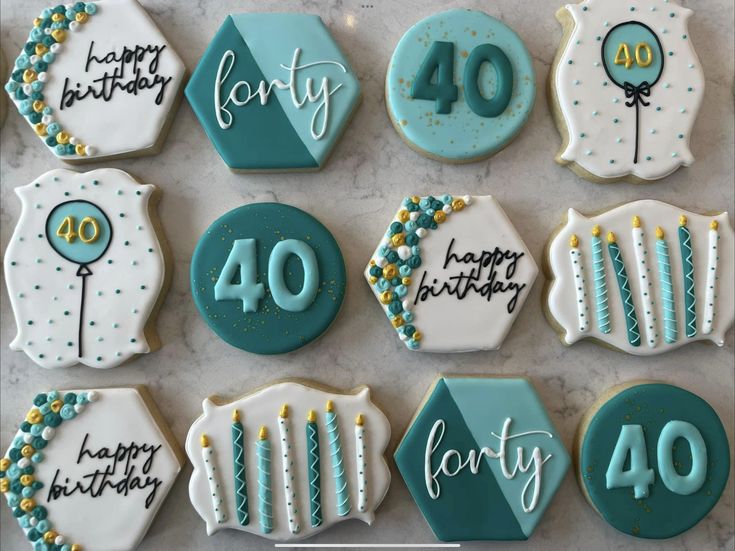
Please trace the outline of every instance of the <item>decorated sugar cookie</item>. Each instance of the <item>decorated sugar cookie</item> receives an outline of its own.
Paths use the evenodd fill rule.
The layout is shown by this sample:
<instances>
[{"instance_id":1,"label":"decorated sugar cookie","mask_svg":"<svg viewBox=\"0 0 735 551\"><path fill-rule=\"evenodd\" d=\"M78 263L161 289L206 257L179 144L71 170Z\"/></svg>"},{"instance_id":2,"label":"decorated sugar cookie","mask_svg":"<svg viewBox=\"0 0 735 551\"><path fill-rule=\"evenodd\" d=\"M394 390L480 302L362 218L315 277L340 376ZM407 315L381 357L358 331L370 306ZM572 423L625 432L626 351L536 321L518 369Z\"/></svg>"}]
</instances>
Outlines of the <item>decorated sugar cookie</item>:
<instances>
[{"instance_id":1,"label":"decorated sugar cookie","mask_svg":"<svg viewBox=\"0 0 735 551\"><path fill-rule=\"evenodd\" d=\"M522 540L530 537L561 483L570 463L569 455L532 384L523 378L461 377L442 377L434 384L395 452L396 463L412 496L437 538L443 541L498 540Z\"/></svg>"},{"instance_id":2,"label":"decorated sugar cookie","mask_svg":"<svg viewBox=\"0 0 735 551\"><path fill-rule=\"evenodd\" d=\"M205 132L228 167L236 171L293 171L320 170L348 124L361 98L359 81L345 56L319 16L295 13L244 13L228 15L199 62L186 89L186 95Z\"/></svg>"},{"instance_id":3,"label":"decorated sugar cookie","mask_svg":"<svg viewBox=\"0 0 735 551\"><path fill-rule=\"evenodd\" d=\"M704 76L688 31L688 21L693 12L670 0L642 0L630 1L584 0L578 4L567 4L556 13L564 29L564 36L550 75L550 105L564 142L556 158L558 163L569 166L578 175L596 182L630 181L636 183L664 178L681 166L690 166L694 159L689 147L691 132L704 95Z\"/></svg>"},{"instance_id":4,"label":"decorated sugar cookie","mask_svg":"<svg viewBox=\"0 0 735 551\"><path fill-rule=\"evenodd\" d=\"M497 201L492 196L443 196L405 197L365 270L365 276L394 330L409 349L431 352L459 352L499 348L523 305L537 274L537 267L530 253Z\"/></svg>"},{"instance_id":5,"label":"decorated sugar cookie","mask_svg":"<svg viewBox=\"0 0 735 551\"><path fill-rule=\"evenodd\" d=\"M4 267L8 293L17 324L17 334L10 345L11 349L24 351L36 364L48 368L65 367L79 363L98 368L113 368L135 355L149 352L161 346L155 328L155 318L167 285L164 250L159 240L160 230L154 220L158 194L155 186L140 184L125 172L115 169L101 169L83 173L63 169L47 172L28 185L15 189L22 203L22 212L5 254Z\"/></svg>"},{"instance_id":6,"label":"decorated sugar cookie","mask_svg":"<svg viewBox=\"0 0 735 551\"><path fill-rule=\"evenodd\" d=\"M150 17L136 0L103 0L99 2L79 2L47 8L35 19L28 38L17 58L5 88L18 110L49 150L62 160L72 162L154 154L159 151L175 108L181 96L185 66Z\"/></svg>"},{"instance_id":7,"label":"decorated sugar cookie","mask_svg":"<svg viewBox=\"0 0 735 551\"><path fill-rule=\"evenodd\" d=\"M368 387L362 387L346 393L294 381L283 381L264 387L231 402L212 397L203 401L203 415L194 422L187 436L186 449L194 468L189 485L190 500L206 524L208 534L227 528L245 531L279 541L290 541L309 537L343 520L358 519L372 525L374 513L386 494L390 481L390 472L383 456L390 437L390 426L384 414L371 402Z\"/></svg>"},{"instance_id":8,"label":"decorated sugar cookie","mask_svg":"<svg viewBox=\"0 0 735 551\"><path fill-rule=\"evenodd\" d=\"M243 206L228 212L213 223L200 239L194 252L191 267L191 287L196 307L211 329L227 343L250 352L262 354L275 354L289 352L307 344L321 335L336 317L344 298L346 283L346 269L339 246L329 230L312 216L294 207L275 203L256 203Z\"/></svg>"},{"instance_id":9,"label":"decorated sugar cookie","mask_svg":"<svg viewBox=\"0 0 735 551\"><path fill-rule=\"evenodd\" d=\"M463 9L455 9L435 14L420 21L407 31L396 46L387 71L385 89L388 114L396 130L412 149L433 159L451 163L465 163L487 158L505 147L518 134L530 115L535 99L535 75L531 57L521 38L502 22L482 12Z\"/></svg>"},{"instance_id":10,"label":"decorated sugar cookie","mask_svg":"<svg viewBox=\"0 0 735 551\"><path fill-rule=\"evenodd\" d=\"M735 316L735 302L730 284L735 276L732 251L735 241L728 214L699 215L658 201L644 200L625 204L589 218L570 208L565 224L552 237L547 248L549 276L547 311L550 321L561 332L563 344L570 345L588 337L625 352L638 355L652 355L665 352L695 341L709 341L721 346Z\"/></svg>"},{"instance_id":11,"label":"decorated sugar cookie","mask_svg":"<svg viewBox=\"0 0 735 551\"><path fill-rule=\"evenodd\" d=\"M131 551L136 548L145 535L183 465L184 455L144 387L129 387L78 391L53 391L37 394L17 433L0 464L0 490L34 550L57 549L64 551L85 549Z\"/></svg>"},{"instance_id":12,"label":"decorated sugar cookie","mask_svg":"<svg viewBox=\"0 0 735 551\"><path fill-rule=\"evenodd\" d=\"M577 437L575 465L580 487L590 503L605 520L621 532L640 538L661 539L673 537L691 528L706 516L718 501L726 485L730 468L730 447L725 430L717 414L705 400L686 390L666 383L634 381L609 389L586 414L580 425Z\"/></svg>"}]
</instances>

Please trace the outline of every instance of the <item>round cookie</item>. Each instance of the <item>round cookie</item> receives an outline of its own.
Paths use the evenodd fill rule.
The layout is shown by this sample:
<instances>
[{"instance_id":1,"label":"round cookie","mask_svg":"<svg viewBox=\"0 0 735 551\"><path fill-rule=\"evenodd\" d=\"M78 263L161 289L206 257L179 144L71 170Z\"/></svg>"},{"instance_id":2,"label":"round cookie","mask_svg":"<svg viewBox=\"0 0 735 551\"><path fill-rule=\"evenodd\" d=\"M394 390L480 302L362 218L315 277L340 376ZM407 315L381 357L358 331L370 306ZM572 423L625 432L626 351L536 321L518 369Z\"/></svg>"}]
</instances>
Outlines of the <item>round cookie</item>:
<instances>
[{"instance_id":1,"label":"round cookie","mask_svg":"<svg viewBox=\"0 0 735 551\"><path fill-rule=\"evenodd\" d=\"M690 137L704 94L704 75L688 31L688 21L693 12L670 0L644 0L628 1L584 0L578 4L569 4L559 9L556 15L563 27L564 35L549 76L551 110L563 139L556 161L587 180L600 183L623 181L638 183L664 178L682 166L690 166L694 159L689 147Z\"/></svg>"},{"instance_id":2,"label":"round cookie","mask_svg":"<svg viewBox=\"0 0 735 551\"><path fill-rule=\"evenodd\" d=\"M300 380L283 380L261 387L230 402L213 395L203 400L203 413L190 427L186 440L186 450L193 467L189 488L190 499L196 511L206 523L207 535L226 529L239 530L277 541L293 541L311 537L345 520L356 519L372 525L375 512L387 493L391 477L384 455L391 433L390 424L380 409L371 400L370 391L365 385L346 392Z\"/></svg>"},{"instance_id":3,"label":"round cookie","mask_svg":"<svg viewBox=\"0 0 735 551\"><path fill-rule=\"evenodd\" d=\"M184 464L184 454L145 387L131 387L42 392L35 396L0 464L0 491L34 551L61 551L102 550L133 551L142 540Z\"/></svg>"},{"instance_id":4,"label":"round cookie","mask_svg":"<svg viewBox=\"0 0 735 551\"><path fill-rule=\"evenodd\" d=\"M79 2L46 8L34 21L27 40L17 58L5 88L20 113L49 150L60 159L69 163L154 154L160 150L177 105L182 96L186 67L147 13L136 0L103 0L99 2Z\"/></svg>"},{"instance_id":5,"label":"round cookie","mask_svg":"<svg viewBox=\"0 0 735 551\"><path fill-rule=\"evenodd\" d=\"M200 313L212 330L229 344L250 352L262 354L279 354L297 349L320 336L329 326L337 315L344 297L346 284L346 269L340 248L331 233L315 218L295 207L274 203L256 203L243 206L228 212L213 223L199 240L193 255L191 269L191 288L195 303Z\"/></svg>"},{"instance_id":6,"label":"round cookie","mask_svg":"<svg viewBox=\"0 0 735 551\"><path fill-rule=\"evenodd\" d=\"M394 127L411 148L433 159L450 163L466 163L489 157L505 147L518 134L530 115L535 99L535 75L530 54L519 36L502 22L482 12L463 9L455 9L433 15L417 23L407 31L396 46L387 71L385 89L387 110Z\"/></svg>"},{"instance_id":7,"label":"round cookie","mask_svg":"<svg viewBox=\"0 0 735 551\"><path fill-rule=\"evenodd\" d=\"M591 339L633 355L657 355L697 341L708 341L722 347L735 318L735 296L731 285L727 285L735 276L735 260L732 254L735 238L727 213L701 215L653 199L630 202L588 217L570 208L565 222L548 241L545 267L548 278L546 306L547 317L560 334L563 344L571 345L583 339Z\"/></svg>"},{"instance_id":8,"label":"round cookie","mask_svg":"<svg viewBox=\"0 0 735 551\"><path fill-rule=\"evenodd\" d=\"M17 325L17 334L10 345L11 349L24 351L35 363L46 368L65 367L80 363L97 368L113 368L136 355L150 352L161 346L155 328L156 315L168 285L164 244L155 214L159 194L155 186L140 184L125 172L115 169L101 169L83 173L58 168L44 174L29 184L15 190L22 203L22 213L5 252L4 269L8 293Z\"/></svg>"},{"instance_id":9,"label":"round cookie","mask_svg":"<svg viewBox=\"0 0 735 551\"><path fill-rule=\"evenodd\" d=\"M705 400L682 388L659 382L633 381L608 390L583 418L577 434L575 452L576 471L581 489L590 503L607 522L624 533L640 538L661 539L673 537L691 528L704 518L718 501L726 485L730 467L730 446L723 426L717 414Z\"/></svg>"}]
</instances>

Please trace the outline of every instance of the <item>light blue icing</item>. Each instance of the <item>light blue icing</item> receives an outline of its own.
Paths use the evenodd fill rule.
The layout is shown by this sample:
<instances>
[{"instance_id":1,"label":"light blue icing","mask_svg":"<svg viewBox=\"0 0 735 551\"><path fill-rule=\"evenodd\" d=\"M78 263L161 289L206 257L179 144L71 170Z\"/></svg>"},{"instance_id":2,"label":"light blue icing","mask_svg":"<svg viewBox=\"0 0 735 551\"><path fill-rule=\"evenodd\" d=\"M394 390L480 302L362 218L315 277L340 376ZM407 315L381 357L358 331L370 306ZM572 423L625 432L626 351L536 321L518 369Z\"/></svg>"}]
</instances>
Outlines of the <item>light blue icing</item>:
<instances>
[{"instance_id":1,"label":"light blue icing","mask_svg":"<svg viewBox=\"0 0 735 551\"><path fill-rule=\"evenodd\" d=\"M468 160L489 155L501 149L518 133L529 117L535 98L535 76L531 57L519 36L502 22L481 12L456 9L429 16L409 29L399 42L391 59L386 78L386 90L390 117L409 142L430 155L449 160ZM475 47L488 43L495 45L507 55L513 70L513 91L509 107L497 118L484 118L471 110L462 91L465 65ZM454 41L454 83L461 89L457 101L451 104L451 114L436 115L434 101L412 99L410 95L412 82L434 41ZM482 63L478 84L484 98L494 98L498 74L490 63Z\"/></svg>"},{"instance_id":2,"label":"light blue icing","mask_svg":"<svg viewBox=\"0 0 735 551\"><path fill-rule=\"evenodd\" d=\"M305 310L314 302L319 286L319 271L316 256L312 248L302 240L288 239L277 243L273 248L269 258L268 271L269 287L275 303L285 310L293 312L300 312ZM295 294L287 287L284 272L285 265L290 255L295 255L300 259L303 267L303 282L301 290Z\"/></svg>"},{"instance_id":3,"label":"light blue icing","mask_svg":"<svg viewBox=\"0 0 735 551\"><path fill-rule=\"evenodd\" d=\"M359 83L350 65L319 16L295 13L248 13L231 15L233 23L242 36L258 66L268 82L278 78L288 84L289 72L280 65L290 67L296 48L301 48L299 66L324 61L338 62L346 71L334 64L321 64L298 70L296 74L299 99L304 99L307 78L313 79L313 92L318 93L324 77L328 77L330 90L341 84L341 88L330 96L329 107L329 119L325 135L317 141L311 135L311 123L313 115L321 100L314 103L306 102L300 109L294 106L288 90L273 90L270 101L278 101L292 127L318 165L322 166L337 140L349 122L352 113L359 103L361 93ZM321 129L324 107L317 120L317 128ZM254 89L259 83L250 82Z\"/></svg>"},{"instance_id":4,"label":"light blue icing","mask_svg":"<svg viewBox=\"0 0 735 551\"><path fill-rule=\"evenodd\" d=\"M662 480L669 490L680 495L689 495L698 491L705 482L707 474L707 447L699 430L692 424L686 421L674 420L668 422L661 431L657 445L657 453L659 473ZM678 438L685 439L688 443L692 459L691 467L688 474L682 475L677 472L672 452Z\"/></svg>"},{"instance_id":5,"label":"light blue icing","mask_svg":"<svg viewBox=\"0 0 735 551\"><path fill-rule=\"evenodd\" d=\"M233 242L232 250L227 258L221 274L214 286L214 296L216 301L235 300L241 300L243 312L256 312L259 306L259 302L265 295L265 290L263 284L257 282L257 272L256 239L247 238L245 239L238 239ZM235 276L239 276L240 283L236 285L231 283Z\"/></svg>"},{"instance_id":6,"label":"light blue icing","mask_svg":"<svg viewBox=\"0 0 735 551\"><path fill-rule=\"evenodd\" d=\"M655 34L648 28L639 22L629 22L614 28L607 36L605 40L603 59L607 70L618 86L622 87L627 82L636 87L645 81L652 86L658 79L661 73L663 61L663 53ZM637 45L646 42L650 47L653 58L649 66L641 67L636 62L635 50ZM627 69L625 64L615 64L614 61L621 43L626 43L633 63ZM647 62L646 53L641 51L642 62Z\"/></svg>"},{"instance_id":7,"label":"light blue icing","mask_svg":"<svg viewBox=\"0 0 735 551\"><path fill-rule=\"evenodd\" d=\"M591 239L594 279L596 308L597 321L599 330L604 334L610 333L611 327L609 313L608 295L607 291L604 259L602 253L602 240L597 236L593 236Z\"/></svg>"},{"instance_id":8,"label":"light blue icing","mask_svg":"<svg viewBox=\"0 0 735 551\"><path fill-rule=\"evenodd\" d=\"M637 500L649 496L649 486L654 484L655 478L654 470L648 467L648 462L645 438L641 425L623 425L611 457L606 474L607 489L634 487L634 495ZM626 459L630 453L630 468L625 470Z\"/></svg>"},{"instance_id":9,"label":"light blue icing","mask_svg":"<svg viewBox=\"0 0 735 551\"><path fill-rule=\"evenodd\" d=\"M259 501L258 508L260 526L263 533L269 534L273 529L272 502L271 473L271 455L270 442L265 439L259 439L256 443L257 459L258 463L258 497Z\"/></svg>"},{"instance_id":10,"label":"light blue icing","mask_svg":"<svg viewBox=\"0 0 735 551\"><path fill-rule=\"evenodd\" d=\"M345 516L349 513L351 508L349 490L344 465L343 455L341 447L340 434L337 416L335 412L325 412L325 420L329 444L333 475L335 484L336 500L336 511L338 516Z\"/></svg>"},{"instance_id":11,"label":"light blue icing","mask_svg":"<svg viewBox=\"0 0 735 551\"><path fill-rule=\"evenodd\" d=\"M55 251L68 260L77 264L85 265L95 261L106 251L112 237L112 227L106 214L98 206L86 201L79 200L60 204L52 211L47 220L46 227L46 236ZM79 227L85 217L90 217L95 219L98 225L99 231L97 239L93 242L85 243L78 237L69 243L64 237L57 236L56 233L67 216L75 217L74 232L79 233ZM88 223L85 227L85 236L89 239L92 235L92 226Z\"/></svg>"},{"instance_id":12,"label":"light blue icing","mask_svg":"<svg viewBox=\"0 0 735 551\"><path fill-rule=\"evenodd\" d=\"M674 294L671 273L670 259L668 245L664 238L657 239L656 245L656 249L658 261L658 269L662 300L663 305L664 325L664 338L667 343L672 343L676 342L678 333Z\"/></svg>"},{"instance_id":13,"label":"light blue icing","mask_svg":"<svg viewBox=\"0 0 735 551\"><path fill-rule=\"evenodd\" d=\"M537 505L531 512L525 512L521 501L524 488L534 470L533 465L527 474L519 471L511 480L504 477L499 459L485 457L485 461L491 470L500 489L524 534L530 536L556 492L570 464L569 455L532 384L527 379L477 378L445 378L445 382L451 396L475 442L467 442L467 449L461 450L464 455L471 448L479 449L486 446L498 452L500 448L500 440L490 432L500 435L506 418L512 418L509 436L532 431L543 431L553 434L552 439L546 434L531 434L506 441L507 466L512 471L517 459L517 446L524 449L524 464L528 464L535 446L540 449L543 458L552 455L542 466L540 497ZM526 494L526 506L532 493L530 488Z\"/></svg>"}]
</instances>

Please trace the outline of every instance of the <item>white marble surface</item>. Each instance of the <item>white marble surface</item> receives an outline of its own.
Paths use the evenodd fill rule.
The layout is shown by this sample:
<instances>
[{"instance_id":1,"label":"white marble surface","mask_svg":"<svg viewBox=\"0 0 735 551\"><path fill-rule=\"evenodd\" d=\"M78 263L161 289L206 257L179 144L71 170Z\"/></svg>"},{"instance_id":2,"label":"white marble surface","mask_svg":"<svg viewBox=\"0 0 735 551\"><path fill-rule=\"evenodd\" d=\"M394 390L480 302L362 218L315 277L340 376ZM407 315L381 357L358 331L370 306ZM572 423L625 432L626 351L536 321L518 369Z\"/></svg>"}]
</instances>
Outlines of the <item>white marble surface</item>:
<instances>
[{"instance_id":1,"label":"white marble surface","mask_svg":"<svg viewBox=\"0 0 735 551\"><path fill-rule=\"evenodd\" d=\"M164 190L160 215L175 257L174 280L158 324L164 348L110 372L81 367L47 372L35 366L24 354L7 349L15 329L4 283L2 293L0 441L7 446L32 397L40 389L147 383L180 441L200 410L202 397L216 393L231 397L276 378L302 376L344 387L368 383L393 424L392 450L423 395L438 373L522 374L531 376L563 437L570 448L580 415L605 388L622 381L641 377L661 379L689 388L709 401L720 415L733 444L733 331L729 332L724 349L696 344L667 355L650 358L629 357L585 342L565 349L541 313L542 280L541 276L501 351L450 356L410 353L396 337L360 273L402 195L453 192L496 195L540 263L545 239L570 205L584 212L648 196L695 209L733 209L733 1L683 2L696 10L689 32L705 68L707 90L693 140L694 166L647 187L590 185L552 161L560 141L546 102L545 81L562 32L553 15L560 2L551 0L467 0L463 6L485 10L518 30L533 55L538 78L538 98L528 125L512 145L490 160L463 166L444 165L422 158L407 148L390 126L383 100L384 73L395 43L410 24L455 2L415 0L391 3L386 0L288 1L207 1L142 0L191 70L228 12L267 9L312 12L322 16L346 52L363 83L364 101L323 173L264 176L232 175L224 166L184 101L163 151L159 156L111 163ZM260 357L233 349L212 334L197 313L188 290L189 259L200 233L219 215L243 203L263 200L285 201L315 214L337 235L347 260L351 285L338 321L319 341L295 353L278 357ZM650 549L735 549L732 472L724 497L705 520L682 536L665 542L637 541L613 530L587 505L570 473L532 539L525 543L497 544L492 548L565 549L645 548ZM140 549L272 549L272 542L231 530L207 538L203 523L188 502L189 467L181 475ZM1 131L1 244L4 252L21 207L11 189L60 164L38 142L28 125L13 111ZM433 537L393 466L394 481L372 528L352 520L316 537L310 543L432 543ZM47 4L42 0L2 0L1 48L13 59L38 12ZM0 543L7 550L30 548L3 504ZM467 549L489 548L489 544L466 544Z\"/></svg>"}]
</instances>

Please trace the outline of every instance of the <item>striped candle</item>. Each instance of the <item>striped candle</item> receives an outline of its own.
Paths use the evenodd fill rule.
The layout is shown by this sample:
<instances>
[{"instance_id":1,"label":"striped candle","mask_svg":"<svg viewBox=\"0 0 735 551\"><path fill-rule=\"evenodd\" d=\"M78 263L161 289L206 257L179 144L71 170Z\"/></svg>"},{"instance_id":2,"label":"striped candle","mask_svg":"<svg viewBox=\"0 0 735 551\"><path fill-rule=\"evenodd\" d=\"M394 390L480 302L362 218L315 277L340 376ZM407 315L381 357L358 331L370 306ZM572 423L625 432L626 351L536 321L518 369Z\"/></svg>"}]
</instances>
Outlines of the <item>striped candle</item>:
<instances>
[{"instance_id":1,"label":"striped candle","mask_svg":"<svg viewBox=\"0 0 735 551\"><path fill-rule=\"evenodd\" d=\"M364 416L360 413L355 420L355 451L357 475L358 497L358 512L365 512L367 509L367 503L368 499L367 490L367 476L366 446L364 434Z\"/></svg>"},{"instance_id":2,"label":"striped candle","mask_svg":"<svg viewBox=\"0 0 735 551\"><path fill-rule=\"evenodd\" d=\"M718 242L719 238L718 231L718 223L715 219L710 222L708 250L708 259L706 279L705 308L702 330L703 334L709 334L712 332L715 313L715 299L717 274L718 254Z\"/></svg>"},{"instance_id":3,"label":"striped candle","mask_svg":"<svg viewBox=\"0 0 735 551\"><path fill-rule=\"evenodd\" d=\"M217 523L222 524L228 519L225 511L224 501L221 494L221 488L215 463L214 451L206 434L202 434L200 440L202 451L202 455L209 486L211 498Z\"/></svg>"},{"instance_id":4,"label":"striped candle","mask_svg":"<svg viewBox=\"0 0 735 551\"><path fill-rule=\"evenodd\" d=\"M687 227L687 217L684 215L680 215L680 225L678 230L683 269L684 289L685 315L685 333L687 337L695 337L697 332L696 321L696 300L694 282L693 254L690 231Z\"/></svg>"},{"instance_id":5,"label":"striped candle","mask_svg":"<svg viewBox=\"0 0 735 551\"><path fill-rule=\"evenodd\" d=\"M308 414L306 426L307 456L308 454L308 475L310 504L311 526L316 528L322 524L321 499L320 459L318 426L316 420L316 411L310 410Z\"/></svg>"},{"instance_id":6,"label":"striped candle","mask_svg":"<svg viewBox=\"0 0 735 551\"><path fill-rule=\"evenodd\" d=\"M644 327L648 346L652 348L656 346L657 338L654 313L653 290L649 275L649 271L647 261L648 254L645 242L645 237L639 216L634 216L632 220L632 230L633 244L636 260L637 270L639 278L639 290L643 307L643 313L645 322Z\"/></svg>"},{"instance_id":7,"label":"striped candle","mask_svg":"<svg viewBox=\"0 0 735 551\"><path fill-rule=\"evenodd\" d=\"M660 227L656 227L656 249L658 261L658 265L659 279L662 297L664 321L664 338L666 343L674 343L677 339L678 333L676 313L670 262L670 258L668 245L665 239L664 230Z\"/></svg>"},{"instance_id":8,"label":"striped candle","mask_svg":"<svg viewBox=\"0 0 735 551\"><path fill-rule=\"evenodd\" d=\"M240 418L240 414L238 410L234 408L232 416L232 431L235 491L235 500L237 516L239 524L243 526L249 524L248 500L247 491L246 472L244 458L244 430Z\"/></svg>"},{"instance_id":9,"label":"striped candle","mask_svg":"<svg viewBox=\"0 0 735 551\"><path fill-rule=\"evenodd\" d=\"M256 450L258 462L258 484L259 514L260 526L263 533L268 534L272 532L273 528L272 503L271 474L271 450L270 443L268 439L268 432L265 426L261 426L258 440L256 444Z\"/></svg>"},{"instance_id":10,"label":"striped candle","mask_svg":"<svg viewBox=\"0 0 735 551\"><path fill-rule=\"evenodd\" d=\"M635 308L633 302L626 270L615 236L613 232L608 232L607 236L608 244L608 251L614 267L623 305L626 323L627 334L629 343L633 346L640 346L640 336Z\"/></svg>"},{"instance_id":11,"label":"striped candle","mask_svg":"<svg viewBox=\"0 0 735 551\"><path fill-rule=\"evenodd\" d=\"M578 325L579 331L583 333L589 331L589 308L587 302L587 295L585 290L584 269L580 250L578 247L579 243L577 235L573 234L570 238L570 259L574 277L573 283L575 287L578 318Z\"/></svg>"},{"instance_id":12,"label":"striped candle","mask_svg":"<svg viewBox=\"0 0 735 551\"><path fill-rule=\"evenodd\" d=\"M284 404L281 408L278 420L280 440L281 440L281 452L284 488L289 528L292 534L296 534L300 532L300 527L296 494L295 487L295 481L294 464L292 456L290 430L290 425L288 411L288 405Z\"/></svg>"},{"instance_id":13,"label":"striped candle","mask_svg":"<svg viewBox=\"0 0 735 551\"><path fill-rule=\"evenodd\" d=\"M608 296L606 283L605 266L602 251L602 241L600 238L600 229L599 225L595 225L592 230L592 237L591 242L595 291L596 309L598 329L604 334L610 333L611 329L608 304Z\"/></svg>"},{"instance_id":14,"label":"striped candle","mask_svg":"<svg viewBox=\"0 0 735 551\"><path fill-rule=\"evenodd\" d=\"M349 491L344 466L337 415L334 411L334 405L332 400L329 400L326 405L326 410L325 419L328 436L332 466L333 477L335 482L336 502L336 510L338 516L345 516L349 514L351 509Z\"/></svg>"}]
</instances>

